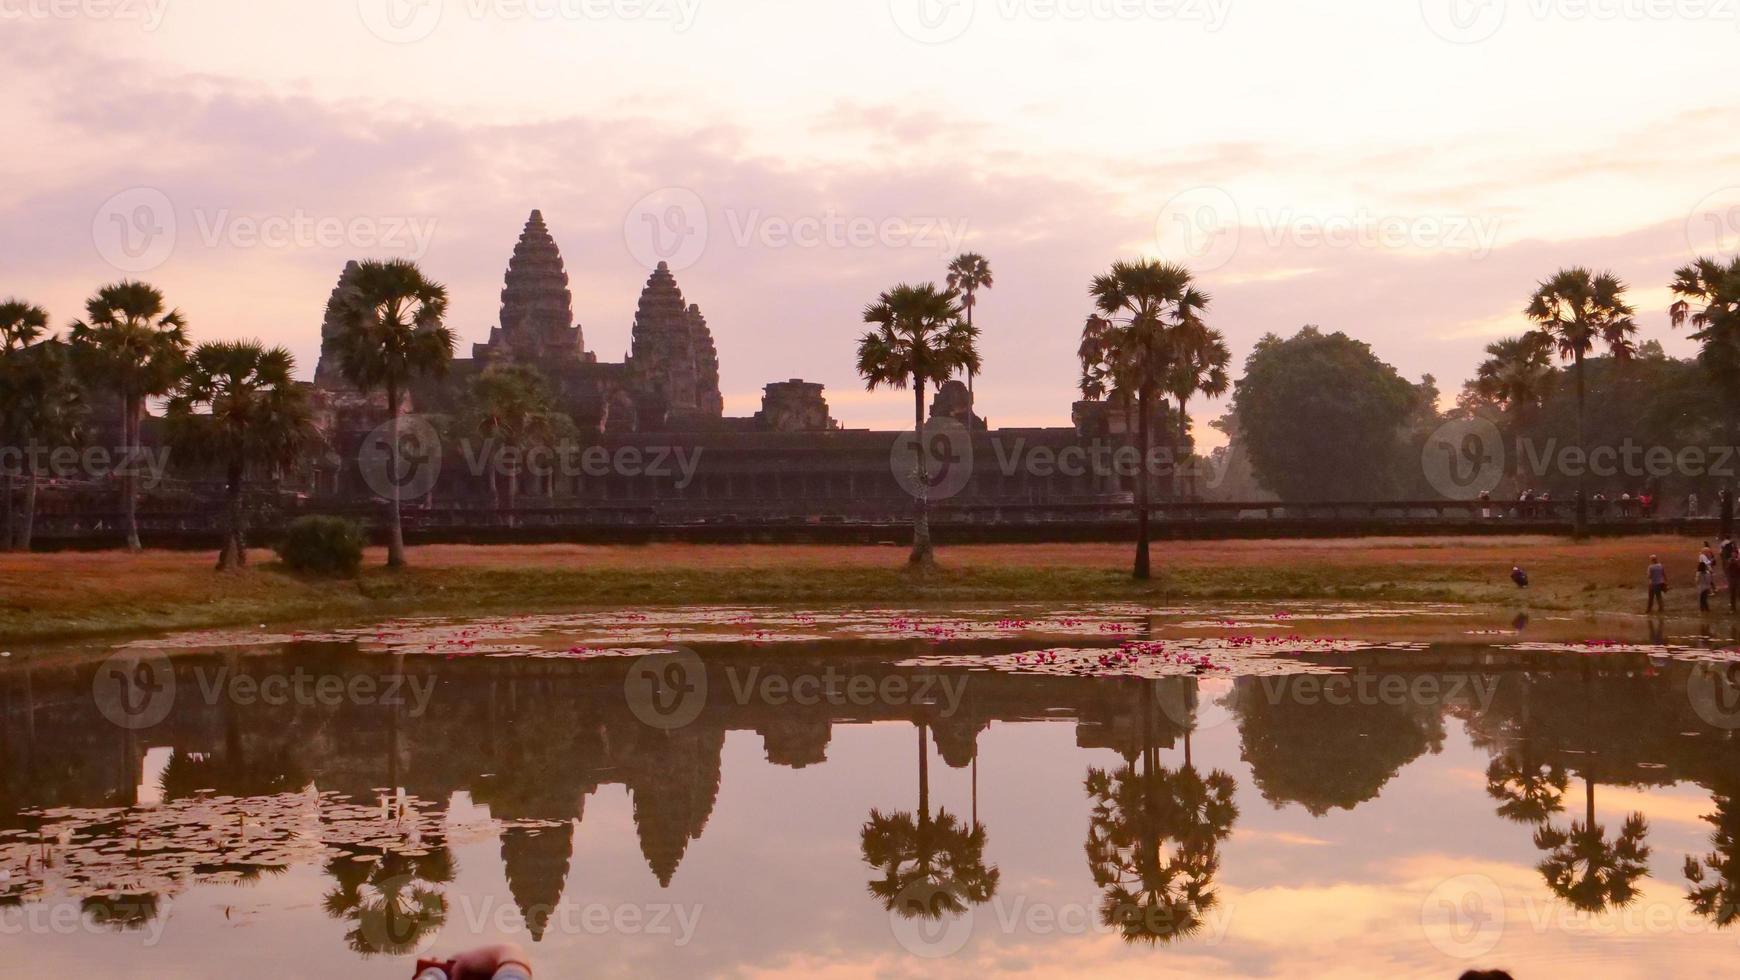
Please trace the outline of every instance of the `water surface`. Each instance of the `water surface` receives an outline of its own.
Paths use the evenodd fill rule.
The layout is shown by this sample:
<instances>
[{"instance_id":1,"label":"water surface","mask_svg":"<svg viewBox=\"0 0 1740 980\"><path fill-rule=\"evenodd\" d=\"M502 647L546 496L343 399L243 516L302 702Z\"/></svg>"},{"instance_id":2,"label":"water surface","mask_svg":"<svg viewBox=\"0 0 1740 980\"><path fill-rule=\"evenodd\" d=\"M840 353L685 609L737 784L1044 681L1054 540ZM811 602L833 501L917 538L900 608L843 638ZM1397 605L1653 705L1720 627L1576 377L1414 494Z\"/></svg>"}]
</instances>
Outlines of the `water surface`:
<instances>
[{"instance_id":1,"label":"water surface","mask_svg":"<svg viewBox=\"0 0 1740 980\"><path fill-rule=\"evenodd\" d=\"M506 938L529 946L542 976L1325 975L1452 977L1470 966L1505 966L1520 976L1728 976L1740 947L1740 776L1733 634L1693 626L1676 633L1635 620L1487 620L1451 608L1315 606L1288 609L696 610L396 623L339 631L233 631L137 641L120 648L19 650L5 660L0 797L0 976L168 977L309 976L405 977L415 956Z\"/></svg>"}]
</instances>

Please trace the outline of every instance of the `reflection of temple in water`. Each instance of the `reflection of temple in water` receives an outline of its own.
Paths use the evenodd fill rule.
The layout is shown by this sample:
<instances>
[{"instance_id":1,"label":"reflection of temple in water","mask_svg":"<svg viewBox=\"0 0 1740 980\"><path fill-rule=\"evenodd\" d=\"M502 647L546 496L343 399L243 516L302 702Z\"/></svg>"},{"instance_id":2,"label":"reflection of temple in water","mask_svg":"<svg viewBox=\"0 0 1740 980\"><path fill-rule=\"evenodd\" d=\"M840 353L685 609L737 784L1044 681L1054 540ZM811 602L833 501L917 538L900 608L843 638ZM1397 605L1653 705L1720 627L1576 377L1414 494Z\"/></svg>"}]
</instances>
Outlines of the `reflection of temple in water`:
<instances>
[{"instance_id":1,"label":"reflection of temple in water","mask_svg":"<svg viewBox=\"0 0 1740 980\"><path fill-rule=\"evenodd\" d=\"M179 698L168 720L147 732L131 733L103 721L90 698L92 666L0 670L0 829L32 829L32 807L130 807L160 792L169 803L208 791L241 797L297 792L310 783L339 798L372 800L393 786L438 812L459 791L490 810L510 891L537 939L564 893L588 797L606 787L622 787L631 801L636 843L654 880L669 888L712 815L721 785L723 749L731 732L758 734L769 764L799 768L825 763L834 724L923 721L947 766L971 766L981 734L994 722L1074 720L1078 746L1113 749L1127 758L1180 743L1197 702L1196 680L1019 676L974 672L955 712L939 704L776 704L721 698L689 725L669 732L644 725L623 702L625 662L407 659L402 670L434 683L432 700L422 713L380 706L252 705L239 710L224 699ZM1685 700L1683 680L1643 686L1613 657L1604 671L1492 669L1500 679L1491 703L1336 708L1290 696L1289 680L1242 678L1225 698L1258 789L1275 805L1298 802L1315 815L1369 801L1404 766L1443 739L1445 713L1462 718L1478 746L1498 757L1528 740L1532 752L1605 785L1651 785L1691 779L1713 788L1736 783L1732 740L1680 736L1705 727ZM179 660L183 690L197 691L196 664L262 674L288 670L285 655ZM296 650L294 664L313 672L355 672L360 662L340 649L311 646ZM762 664L763 671L797 675L823 663L793 652ZM147 751L173 749L169 764L148 772ZM857 665L866 674L908 673L878 662ZM390 657L366 662L393 670ZM721 675L712 690L732 689Z\"/></svg>"}]
</instances>

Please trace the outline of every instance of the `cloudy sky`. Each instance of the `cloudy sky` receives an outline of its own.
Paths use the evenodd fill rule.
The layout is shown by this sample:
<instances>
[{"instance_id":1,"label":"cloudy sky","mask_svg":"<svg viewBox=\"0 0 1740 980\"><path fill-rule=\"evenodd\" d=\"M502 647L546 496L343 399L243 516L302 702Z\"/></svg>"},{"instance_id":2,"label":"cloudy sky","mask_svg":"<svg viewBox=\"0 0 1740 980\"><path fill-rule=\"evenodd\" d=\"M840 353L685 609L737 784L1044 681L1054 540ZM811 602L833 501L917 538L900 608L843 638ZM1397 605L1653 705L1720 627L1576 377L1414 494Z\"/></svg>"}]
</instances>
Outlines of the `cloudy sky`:
<instances>
[{"instance_id":1,"label":"cloudy sky","mask_svg":"<svg viewBox=\"0 0 1740 980\"><path fill-rule=\"evenodd\" d=\"M1666 323L1668 273L1692 255L1740 249L1740 92L1732 83L1739 0L412 0L0 0L0 105L10 135L0 165L0 291L43 303L64 324L96 285L132 274L156 283L187 313L196 339L252 335L288 345L311 373L322 306L346 258L412 256L452 289L452 324L469 344L495 323L502 270L528 211L541 207L564 253L589 348L619 360L649 265L667 258L718 336L728 412L753 412L765 382L796 377L827 383L835 415L851 426L899 426L907 403L893 393L863 393L851 365L862 306L890 284L936 278L958 249L987 254L998 280L979 305L987 369L979 383L981 409L997 426L1067 421L1087 280L1117 258L1156 254L1192 264L1213 296L1212 316L1241 362L1257 336L1314 322L1365 339L1409 377L1433 372L1448 393L1470 374L1488 340L1516 331L1531 284L1564 264L1609 267L1631 282L1645 335L1689 351Z\"/></svg>"}]
</instances>

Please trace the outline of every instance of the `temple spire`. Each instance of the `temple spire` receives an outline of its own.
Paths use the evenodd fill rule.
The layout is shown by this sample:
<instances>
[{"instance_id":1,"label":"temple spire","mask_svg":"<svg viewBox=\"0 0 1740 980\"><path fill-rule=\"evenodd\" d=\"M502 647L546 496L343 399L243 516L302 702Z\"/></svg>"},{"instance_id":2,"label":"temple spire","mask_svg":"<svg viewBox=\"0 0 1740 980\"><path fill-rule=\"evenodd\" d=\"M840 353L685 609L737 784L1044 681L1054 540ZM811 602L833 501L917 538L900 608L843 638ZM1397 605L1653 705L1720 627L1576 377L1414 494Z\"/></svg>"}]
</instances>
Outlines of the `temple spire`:
<instances>
[{"instance_id":1,"label":"temple spire","mask_svg":"<svg viewBox=\"0 0 1740 980\"><path fill-rule=\"evenodd\" d=\"M506 270L498 328L492 332L487 351L490 356L504 351L522 359L577 358L584 355L583 332L574 322L569 279L559 250L539 210L533 210L515 247Z\"/></svg>"}]
</instances>

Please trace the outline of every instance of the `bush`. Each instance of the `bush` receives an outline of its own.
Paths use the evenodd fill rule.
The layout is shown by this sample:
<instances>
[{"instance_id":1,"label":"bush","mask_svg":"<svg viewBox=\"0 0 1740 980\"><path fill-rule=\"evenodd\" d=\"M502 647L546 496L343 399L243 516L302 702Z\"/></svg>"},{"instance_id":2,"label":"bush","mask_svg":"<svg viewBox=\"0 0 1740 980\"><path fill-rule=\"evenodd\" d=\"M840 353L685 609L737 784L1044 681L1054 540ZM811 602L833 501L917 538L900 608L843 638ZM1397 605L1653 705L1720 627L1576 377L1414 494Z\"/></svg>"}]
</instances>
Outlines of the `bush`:
<instances>
[{"instance_id":1,"label":"bush","mask_svg":"<svg viewBox=\"0 0 1740 980\"><path fill-rule=\"evenodd\" d=\"M366 537L360 525L347 519L327 516L307 516L296 519L289 525L276 549L278 556L294 572L322 575L354 575L361 564Z\"/></svg>"}]
</instances>

